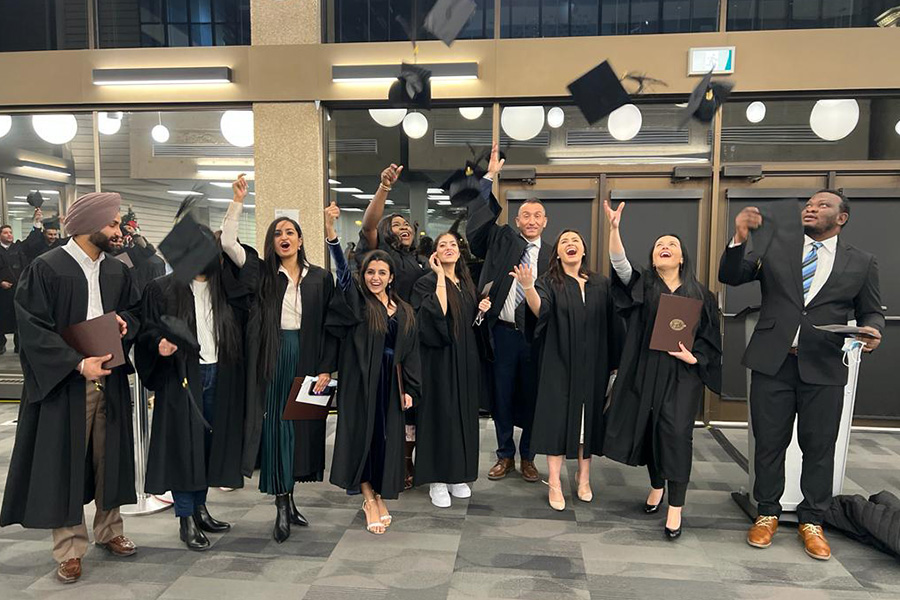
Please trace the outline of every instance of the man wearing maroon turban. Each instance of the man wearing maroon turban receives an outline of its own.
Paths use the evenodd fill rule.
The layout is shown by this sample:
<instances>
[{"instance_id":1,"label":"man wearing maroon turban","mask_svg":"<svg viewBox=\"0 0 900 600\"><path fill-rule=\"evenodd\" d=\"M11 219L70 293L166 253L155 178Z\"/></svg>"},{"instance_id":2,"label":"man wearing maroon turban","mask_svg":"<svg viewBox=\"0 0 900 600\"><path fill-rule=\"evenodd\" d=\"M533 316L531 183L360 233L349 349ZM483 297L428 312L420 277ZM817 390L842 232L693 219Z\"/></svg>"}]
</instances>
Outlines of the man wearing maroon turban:
<instances>
[{"instance_id":1,"label":"man wearing maroon turban","mask_svg":"<svg viewBox=\"0 0 900 600\"><path fill-rule=\"evenodd\" d=\"M84 356L64 341L62 334L69 326L113 312L116 316L122 344L130 345L138 332L137 309L139 298L128 267L106 254L121 236L119 211L121 200L118 194L94 193L80 197L69 209L64 220L69 240L36 258L20 280L14 301L20 333L20 356L25 380L15 440L0 517L0 526L18 523L25 527L52 529L58 580L68 583L78 580L89 540L82 505L93 500L96 508L93 530L95 544L120 557L135 554L135 545L124 535L119 506L136 503L131 409L127 365L106 369L102 366L113 356Z\"/></svg>"}]
</instances>

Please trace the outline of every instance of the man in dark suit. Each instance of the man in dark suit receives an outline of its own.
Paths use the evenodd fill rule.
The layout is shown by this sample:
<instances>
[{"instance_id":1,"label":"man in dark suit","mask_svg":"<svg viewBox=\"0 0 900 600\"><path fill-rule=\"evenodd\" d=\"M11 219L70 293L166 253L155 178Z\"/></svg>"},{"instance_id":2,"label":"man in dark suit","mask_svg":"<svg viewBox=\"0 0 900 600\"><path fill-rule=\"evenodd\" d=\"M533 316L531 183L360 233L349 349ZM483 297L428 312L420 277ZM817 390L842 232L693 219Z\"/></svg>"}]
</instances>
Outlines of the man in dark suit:
<instances>
[{"instance_id":1,"label":"man in dark suit","mask_svg":"<svg viewBox=\"0 0 900 600\"><path fill-rule=\"evenodd\" d=\"M14 351L18 352L18 338L14 306L14 298L16 285L25 265L25 261L20 242L15 241L11 225L3 225L0 229L0 354L5 354L7 341L6 334L14 333Z\"/></svg>"},{"instance_id":2,"label":"man in dark suit","mask_svg":"<svg viewBox=\"0 0 900 600\"><path fill-rule=\"evenodd\" d=\"M39 208L35 210L33 228L31 232L22 243L22 249L28 263L32 262L37 257L54 248L61 245L66 240L61 240L59 235L60 225L60 221L59 217L52 217L44 220L42 210Z\"/></svg>"},{"instance_id":3,"label":"man in dark suit","mask_svg":"<svg viewBox=\"0 0 900 600\"><path fill-rule=\"evenodd\" d=\"M750 401L751 420L756 444L754 497L757 502L759 516L748 532L748 544L762 549L770 546L777 527L784 487L784 463L796 414L799 444L803 454L801 484L804 500L798 507L799 532L809 556L826 561L832 554L821 528L823 517L831 502L835 447L843 405L843 392L848 373L842 354L843 336L815 329L814 325L843 324L853 317L868 335L860 337L869 353L878 346L885 323L880 300L877 263L875 257L844 242L839 235L851 216L849 203L840 191L822 190L811 197L802 212L802 233L792 214L786 221L767 224L777 230L762 257L745 250L750 230L757 229L764 221L757 207L747 207L736 217L734 238L720 260L719 281L736 286L756 279L761 282L762 302L759 320L742 361L752 371Z\"/></svg>"},{"instance_id":4,"label":"man in dark suit","mask_svg":"<svg viewBox=\"0 0 900 600\"><path fill-rule=\"evenodd\" d=\"M466 235L472 254L485 260L480 275L479 289L489 283L493 284L488 294L493 307L485 316L485 326L490 333L494 357L493 372L493 400L492 413L498 442L497 461L488 473L489 480L501 479L514 470L516 449L513 437L514 426L519 425L522 429L519 447L521 475L527 482L537 482L540 477L533 460L535 455L530 449L531 426L533 421L536 367L532 360L532 347L526 335L526 320L533 319L524 302L524 291L511 275L514 266L527 264L536 275L543 274L549 265L552 244L542 241L541 236L548 222L544 206L539 200L528 200L519 208L516 218L517 231L507 225L499 225L495 222L502 209L490 190L492 181L503 167L496 144L492 150L487 174L483 182L482 196L469 203Z\"/></svg>"}]
</instances>

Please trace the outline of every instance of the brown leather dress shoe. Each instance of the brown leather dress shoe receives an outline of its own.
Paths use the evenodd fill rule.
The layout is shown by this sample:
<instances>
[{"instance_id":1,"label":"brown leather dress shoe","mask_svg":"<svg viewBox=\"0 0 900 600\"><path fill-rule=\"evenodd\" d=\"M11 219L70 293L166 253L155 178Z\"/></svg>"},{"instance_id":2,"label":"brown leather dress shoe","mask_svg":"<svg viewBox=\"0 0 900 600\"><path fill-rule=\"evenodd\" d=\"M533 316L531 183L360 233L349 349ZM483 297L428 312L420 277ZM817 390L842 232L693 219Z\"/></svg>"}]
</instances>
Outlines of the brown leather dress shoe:
<instances>
[{"instance_id":1,"label":"brown leather dress shoe","mask_svg":"<svg viewBox=\"0 0 900 600\"><path fill-rule=\"evenodd\" d=\"M96 544L105 549L115 556L120 557L126 557L134 555L136 553L137 549L134 543L128 538L122 535L113 538L106 543Z\"/></svg>"},{"instance_id":2,"label":"brown leather dress shoe","mask_svg":"<svg viewBox=\"0 0 900 600\"><path fill-rule=\"evenodd\" d=\"M827 560L831 558L831 551L830 546L824 535L823 528L819 525L807 523L799 526L798 533L804 544L806 553L811 557L818 560Z\"/></svg>"},{"instance_id":3,"label":"brown leather dress shoe","mask_svg":"<svg viewBox=\"0 0 900 600\"><path fill-rule=\"evenodd\" d=\"M57 578L60 582L68 584L76 582L81 577L82 573L81 558L71 558L59 564L57 571Z\"/></svg>"},{"instance_id":4,"label":"brown leather dress shoe","mask_svg":"<svg viewBox=\"0 0 900 600\"><path fill-rule=\"evenodd\" d=\"M515 463L513 458L500 458L489 471L488 475L488 479L495 480L503 479L509 473L515 470Z\"/></svg>"},{"instance_id":5,"label":"brown leather dress shoe","mask_svg":"<svg viewBox=\"0 0 900 600\"><path fill-rule=\"evenodd\" d=\"M534 483L540 480L540 475L533 461L532 460L521 460L520 468L523 479L527 482Z\"/></svg>"},{"instance_id":6,"label":"brown leather dress shoe","mask_svg":"<svg viewBox=\"0 0 900 600\"><path fill-rule=\"evenodd\" d=\"M747 541L749 545L758 548L767 548L771 546L773 537L777 530L778 526L778 517L761 515L756 520L749 530L747 536Z\"/></svg>"}]
</instances>

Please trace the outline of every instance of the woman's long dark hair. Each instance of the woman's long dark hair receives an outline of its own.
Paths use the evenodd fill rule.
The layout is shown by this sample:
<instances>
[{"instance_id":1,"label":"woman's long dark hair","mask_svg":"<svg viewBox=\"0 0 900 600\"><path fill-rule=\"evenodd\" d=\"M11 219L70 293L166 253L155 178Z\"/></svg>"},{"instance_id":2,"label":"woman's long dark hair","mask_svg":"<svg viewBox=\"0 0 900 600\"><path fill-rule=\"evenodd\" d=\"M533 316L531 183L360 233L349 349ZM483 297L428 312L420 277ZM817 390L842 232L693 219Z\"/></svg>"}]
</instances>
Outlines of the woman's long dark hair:
<instances>
[{"instance_id":1,"label":"woman's long dark hair","mask_svg":"<svg viewBox=\"0 0 900 600\"><path fill-rule=\"evenodd\" d=\"M228 301L223 282L223 275L221 247L219 243L220 252L202 272L206 279L210 294L213 315L214 335L219 363L232 365L240 363L243 356L243 349L240 326ZM169 290L174 299L178 317L187 323L192 329L196 330L196 320L194 298L190 284L180 282L172 278Z\"/></svg>"},{"instance_id":2,"label":"woman's long dark hair","mask_svg":"<svg viewBox=\"0 0 900 600\"><path fill-rule=\"evenodd\" d=\"M454 273L459 282L461 294L470 294L473 298L477 298L476 291L469 269L460 249L460 255L455 264ZM447 292L448 309L454 322L454 334L458 339L462 328L462 306L460 306L461 299L460 295L454 294ZM437 236L434 242L435 251L442 238L449 236L455 239L459 246L459 240L453 232L448 231ZM467 322L464 326L470 326Z\"/></svg>"},{"instance_id":3,"label":"woman's long dark hair","mask_svg":"<svg viewBox=\"0 0 900 600\"><path fill-rule=\"evenodd\" d=\"M653 284L652 288L655 302L660 294L670 294L671 291L659 275L653 263L656 242L663 237L672 237L677 240L681 249L683 261L679 268L679 274L681 281L681 289L684 294L692 298L705 299L705 289L697 280L692 259L688 250L684 244L681 237L673 233L665 233L658 236L649 250L648 264L649 278Z\"/></svg>"},{"instance_id":4,"label":"woman's long dark hair","mask_svg":"<svg viewBox=\"0 0 900 600\"><path fill-rule=\"evenodd\" d=\"M383 333L387 332L386 308L382 303L368 288L364 279L366 271L371 263L376 261L385 262L388 266L390 275L395 277L395 268L393 260L387 252L380 250L374 250L366 254L358 274L359 280L359 286L366 303L365 311L368 328L372 332ZM404 333L408 333L415 325L414 313L411 306L396 295L394 284L387 284L386 292L391 303L397 307L397 313L402 312L404 316Z\"/></svg>"},{"instance_id":5,"label":"woman's long dark hair","mask_svg":"<svg viewBox=\"0 0 900 600\"><path fill-rule=\"evenodd\" d=\"M280 342L281 314L282 307L278 299L283 297L279 286L283 285L279 276L281 261L275 249L275 233L280 223L287 222L295 228L301 241L303 237L300 225L295 221L287 217L279 217L272 222L267 230L264 243L264 258L262 264L261 283L259 287L258 305L260 312L260 373L269 378L274 374ZM305 247L301 244L298 250L298 261L301 271L301 280L303 269L309 265L305 252Z\"/></svg>"},{"instance_id":6,"label":"woman's long dark hair","mask_svg":"<svg viewBox=\"0 0 900 600\"><path fill-rule=\"evenodd\" d=\"M379 239L391 246L395 250L399 252L406 252L415 253L417 244L416 233L409 221L399 213L392 213L382 218L379 222L377 228L377 232ZM394 234L391 227L393 219L398 217L404 219L410 227L411 231L411 243L409 247L404 247L398 236Z\"/></svg>"},{"instance_id":7,"label":"woman's long dark hair","mask_svg":"<svg viewBox=\"0 0 900 600\"><path fill-rule=\"evenodd\" d=\"M587 254L587 245L582 235L579 231L572 229L565 229L559 235L553 245L553 256L550 262L550 265L544 277L554 285L561 288L565 285L567 275L563 267L561 259L558 254L558 250L559 244L563 236L568 233L574 233L579 236L586 252L582 258L578 273L581 277L588 279L593 273L586 264Z\"/></svg>"}]
</instances>

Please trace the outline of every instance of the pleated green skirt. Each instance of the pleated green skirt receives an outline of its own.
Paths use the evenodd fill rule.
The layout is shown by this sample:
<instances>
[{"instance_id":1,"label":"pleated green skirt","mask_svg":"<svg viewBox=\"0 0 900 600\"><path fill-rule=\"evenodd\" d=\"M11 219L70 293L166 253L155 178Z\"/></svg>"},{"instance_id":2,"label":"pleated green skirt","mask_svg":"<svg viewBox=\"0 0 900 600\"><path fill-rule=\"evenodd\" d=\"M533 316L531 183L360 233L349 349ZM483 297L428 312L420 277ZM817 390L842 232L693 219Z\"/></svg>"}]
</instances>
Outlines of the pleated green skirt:
<instances>
[{"instance_id":1,"label":"pleated green skirt","mask_svg":"<svg viewBox=\"0 0 900 600\"><path fill-rule=\"evenodd\" d=\"M291 492L294 485L294 425L292 421L285 421L281 418L290 392L299 360L300 348L299 330L281 330L281 344L273 380L269 383L266 393L266 409L263 423L261 447L261 461L259 487L261 492L272 495Z\"/></svg>"}]
</instances>

